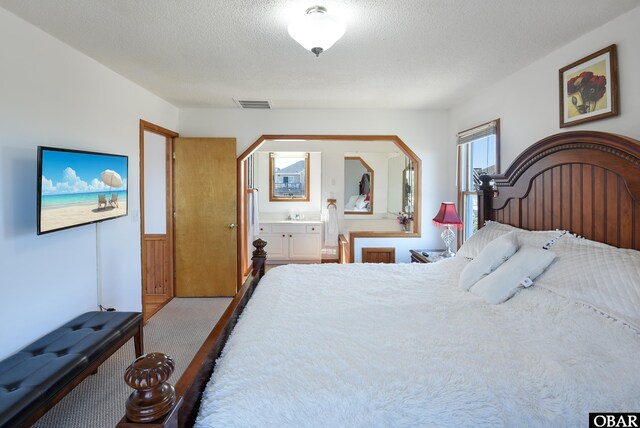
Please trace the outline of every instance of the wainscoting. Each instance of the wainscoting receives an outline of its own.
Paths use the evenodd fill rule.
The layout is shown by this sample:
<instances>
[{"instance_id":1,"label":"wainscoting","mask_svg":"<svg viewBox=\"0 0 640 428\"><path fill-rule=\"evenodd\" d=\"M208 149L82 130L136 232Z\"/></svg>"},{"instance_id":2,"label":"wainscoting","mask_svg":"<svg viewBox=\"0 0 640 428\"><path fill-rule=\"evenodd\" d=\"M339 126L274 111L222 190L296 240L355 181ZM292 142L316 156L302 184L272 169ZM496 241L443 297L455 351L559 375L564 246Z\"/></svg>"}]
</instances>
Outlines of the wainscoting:
<instances>
[{"instance_id":1,"label":"wainscoting","mask_svg":"<svg viewBox=\"0 0 640 428\"><path fill-rule=\"evenodd\" d=\"M169 249L167 234L145 234L143 237L142 258L143 274L143 298L145 321L163 306L173 297L173 274L171 270L172 262L172 255Z\"/></svg>"}]
</instances>

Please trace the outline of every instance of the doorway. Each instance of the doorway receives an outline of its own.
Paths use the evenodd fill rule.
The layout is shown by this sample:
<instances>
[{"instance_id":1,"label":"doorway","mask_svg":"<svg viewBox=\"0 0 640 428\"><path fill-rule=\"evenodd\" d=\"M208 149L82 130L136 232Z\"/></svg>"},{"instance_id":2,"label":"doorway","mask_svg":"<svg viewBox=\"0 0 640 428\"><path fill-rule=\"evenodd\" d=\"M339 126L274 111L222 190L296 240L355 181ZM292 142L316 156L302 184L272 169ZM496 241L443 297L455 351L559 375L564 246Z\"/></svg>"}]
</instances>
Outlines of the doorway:
<instances>
[{"instance_id":1,"label":"doorway","mask_svg":"<svg viewBox=\"0 0 640 428\"><path fill-rule=\"evenodd\" d=\"M253 220L248 214L253 211L252 197L256 178L254 174L254 155L265 142L293 142L298 143L301 151L307 145L320 142L328 144L341 145L346 142L363 143L364 147L381 142L391 143L408 161L411 171L415 171L411 176L413 184L411 188L411 215L413 219L410 231L380 231L350 232L350 242L346 245L352 247L349 254L341 252L343 260L354 263L354 255L353 246L356 238L412 238L421 237L421 160L398 136L392 135L263 135L237 158L238 182L238 220L239 230L238 253L238 279L241 283L251 270L251 243L254 237L253 228ZM328 204L337 202L330 193L321 198L321 206L324 205L325 196ZM397 202L398 210L406 211L406 207L399 207L403 200L401 189L396 192L400 196ZM398 188L402 189L402 169L397 173ZM338 238L338 248L346 248L344 241L341 245L341 234ZM278 251L277 244L271 251ZM364 214L360 211L357 215Z\"/></svg>"},{"instance_id":2,"label":"doorway","mask_svg":"<svg viewBox=\"0 0 640 428\"><path fill-rule=\"evenodd\" d=\"M141 234L142 300L143 316L145 322L171 300L174 296L174 259L173 218L173 165L172 158L174 138L178 137L178 133L140 119L140 212Z\"/></svg>"}]
</instances>

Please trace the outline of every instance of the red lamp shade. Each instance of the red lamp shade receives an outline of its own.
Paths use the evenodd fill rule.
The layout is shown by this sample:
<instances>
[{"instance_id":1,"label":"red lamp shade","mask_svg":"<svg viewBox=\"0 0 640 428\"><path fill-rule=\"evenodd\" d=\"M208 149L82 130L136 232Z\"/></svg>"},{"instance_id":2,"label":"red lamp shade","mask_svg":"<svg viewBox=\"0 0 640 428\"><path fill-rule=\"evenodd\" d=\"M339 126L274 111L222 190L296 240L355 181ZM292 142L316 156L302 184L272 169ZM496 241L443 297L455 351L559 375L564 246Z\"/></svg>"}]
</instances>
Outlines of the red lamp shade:
<instances>
[{"instance_id":1,"label":"red lamp shade","mask_svg":"<svg viewBox=\"0 0 640 428\"><path fill-rule=\"evenodd\" d=\"M458 217L454 203L448 202L443 202L437 215L433 219L434 224L439 227L452 226L456 228L462 228L463 223Z\"/></svg>"}]
</instances>

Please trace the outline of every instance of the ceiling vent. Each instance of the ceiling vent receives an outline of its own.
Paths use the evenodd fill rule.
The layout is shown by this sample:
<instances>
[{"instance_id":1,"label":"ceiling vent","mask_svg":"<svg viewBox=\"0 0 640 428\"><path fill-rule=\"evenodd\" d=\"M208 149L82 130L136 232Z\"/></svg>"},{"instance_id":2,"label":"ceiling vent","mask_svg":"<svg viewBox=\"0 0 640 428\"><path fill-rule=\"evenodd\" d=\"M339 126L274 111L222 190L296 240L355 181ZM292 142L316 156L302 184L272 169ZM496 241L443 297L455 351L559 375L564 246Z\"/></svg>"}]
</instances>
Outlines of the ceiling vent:
<instances>
[{"instance_id":1,"label":"ceiling vent","mask_svg":"<svg viewBox=\"0 0 640 428\"><path fill-rule=\"evenodd\" d=\"M270 103L268 100L250 99L234 99L234 101L240 108L245 109L271 109Z\"/></svg>"}]
</instances>

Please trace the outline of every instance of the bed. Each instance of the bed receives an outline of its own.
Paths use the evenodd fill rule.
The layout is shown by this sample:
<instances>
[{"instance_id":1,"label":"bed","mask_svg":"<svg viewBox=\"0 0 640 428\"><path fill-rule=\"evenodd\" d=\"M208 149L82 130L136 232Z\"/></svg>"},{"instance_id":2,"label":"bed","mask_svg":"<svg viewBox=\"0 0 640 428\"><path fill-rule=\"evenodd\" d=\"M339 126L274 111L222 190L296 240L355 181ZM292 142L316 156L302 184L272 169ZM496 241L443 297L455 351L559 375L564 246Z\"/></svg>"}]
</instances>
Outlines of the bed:
<instances>
[{"instance_id":1,"label":"bed","mask_svg":"<svg viewBox=\"0 0 640 428\"><path fill-rule=\"evenodd\" d=\"M638 314L640 250L640 142L624 137L588 130L554 135L531 146L517 158L504 175L484 179L479 191L479 225L489 224L477 236L489 236L495 224L535 231L558 229L558 237L551 239L539 232L519 232L533 240L554 241L551 250L563 255L528 288L501 305L492 305L455 285L469 261L461 256L440 263L405 265L313 265L283 266L272 270L259 282L262 251L256 256L257 279L245 285L175 388L177 400L164 417L147 426L413 426L488 425L569 426L586 424L589 411L635 411L640 403L640 358L640 323ZM584 274L583 288L564 286ZM597 261L611 260L609 268L596 270ZM121 427L140 426L123 418ZM589 278L606 275L591 284ZM590 238L583 240L564 231Z\"/></svg>"},{"instance_id":2,"label":"bed","mask_svg":"<svg viewBox=\"0 0 640 428\"><path fill-rule=\"evenodd\" d=\"M367 198L367 195L352 195L344 206L344 211L355 212L370 213L370 204Z\"/></svg>"}]
</instances>

